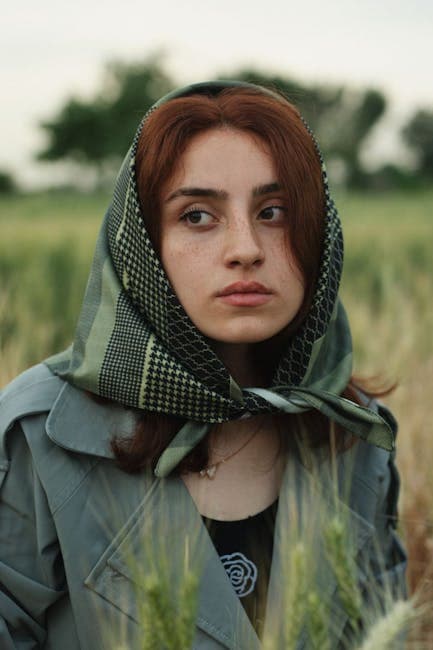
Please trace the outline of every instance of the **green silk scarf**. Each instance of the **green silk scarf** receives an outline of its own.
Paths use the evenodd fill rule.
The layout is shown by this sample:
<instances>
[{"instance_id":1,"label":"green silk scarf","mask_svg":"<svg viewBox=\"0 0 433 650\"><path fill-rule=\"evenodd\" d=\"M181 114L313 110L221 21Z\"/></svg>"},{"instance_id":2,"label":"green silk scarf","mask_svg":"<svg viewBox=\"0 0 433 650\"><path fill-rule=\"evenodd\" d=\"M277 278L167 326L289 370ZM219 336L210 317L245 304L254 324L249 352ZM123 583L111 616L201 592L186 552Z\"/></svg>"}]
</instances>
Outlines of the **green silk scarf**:
<instances>
[{"instance_id":1,"label":"green silk scarf","mask_svg":"<svg viewBox=\"0 0 433 650\"><path fill-rule=\"evenodd\" d=\"M319 277L310 310L301 327L286 344L270 386L266 388L240 388L185 312L172 288L146 231L139 203L135 170L135 156L141 128L148 112L139 127L116 180L113 198L103 221L73 344L68 350L45 361L51 370L74 385L127 406L186 418L188 422L178 433L160 458L156 472L160 476L166 476L210 429L213 424L261 413L283 412L296 413L316 409L362 439L389 450L394 447L394 435L388 423L376 412L341 397L352 373L352 347L349 325L338 295L343 256L343 244L340 220L329 191L326 170L317 144L311 134L321 161L326 200L324 208L325 233ZM256 93L271 92L252 85L235 82L211 82L188 86L161 99L150 111L156 110L160 104L176 97L200 93L214 94L229 86L247 87Z\"/></svg>"}]
</instances>

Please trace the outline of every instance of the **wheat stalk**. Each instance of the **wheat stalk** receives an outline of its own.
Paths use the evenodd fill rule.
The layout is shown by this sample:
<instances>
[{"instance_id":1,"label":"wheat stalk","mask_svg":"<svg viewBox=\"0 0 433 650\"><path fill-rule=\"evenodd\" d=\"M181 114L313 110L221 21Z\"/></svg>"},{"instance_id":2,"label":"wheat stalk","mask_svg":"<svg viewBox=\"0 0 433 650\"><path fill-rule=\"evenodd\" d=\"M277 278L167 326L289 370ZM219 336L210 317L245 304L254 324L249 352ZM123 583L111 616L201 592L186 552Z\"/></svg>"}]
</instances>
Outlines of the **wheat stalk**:
<instances>
[{"instance_id":1,"label":"wheat stalk","mask_svg":"<svg viewBox=\"0 0 433 650\"><path fill-rule=\"evenodd\" d=\"M387 650L394 647L394 643L399 634L403 633L409 624L418 614L412 600L397 600L392 605L391 609L371 626L364 641L358 650Z\"/></svg>"},{"instance_id":2,"label":"wheat stalk","mask_svg":"<svg viewBox=\"0 0 433 650\"><path fill-rule=\"evenodd\" d=\"M308 593L307 598L308 624L308 631L312 650L330 650L330 646L329 631L327 621L329 618L328 608L324 604L320 598L316 590L313 590Z\"/></svg>"},{"instance_id":3,"label":"wheat stalk","mask_svg":"<svg viewBox=\"0 0 433 650\"><path fill-rule=\"evenodd\" d=\"M286 605L288 614L285 625L285 648L288 650L295 650L305 617L306 610L307 568L307 549L303 541L298 541L295 545L290 555L290 560L289 577L286 581Z\"/></svg>"},{"instance_id":4,"label":"wheat stalk","mask_svg":"<svg viewBox=\"0 0 433 650\"><path fill-rule=\"evenodd\" d=\"M324 532L325 544L332 568L336 578L341 603L351 622L355 626L362 617L362 598L357 584L356 575L356 569L350 552L352 547L348 539L347 531L343 521L338 516L334 516L326 527Z\"/></svg>"}]
</instances>

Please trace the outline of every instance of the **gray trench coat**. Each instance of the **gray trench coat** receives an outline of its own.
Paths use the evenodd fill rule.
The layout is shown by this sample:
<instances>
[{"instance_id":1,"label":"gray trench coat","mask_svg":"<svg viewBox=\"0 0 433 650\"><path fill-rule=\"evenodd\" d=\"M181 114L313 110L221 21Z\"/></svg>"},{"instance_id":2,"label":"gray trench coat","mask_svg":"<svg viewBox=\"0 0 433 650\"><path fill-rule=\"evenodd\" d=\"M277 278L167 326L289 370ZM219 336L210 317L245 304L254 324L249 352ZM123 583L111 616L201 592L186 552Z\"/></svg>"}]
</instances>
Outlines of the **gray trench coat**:
<instances>
[{"instance_id":1,"label":"gray trench coat","mask_svg":"<svg viewBox=\"0 0 433 650\"><path fill-rule=\"evenodd\" d=\"M200 558L201 576L194 648L198 650L236 649L259 650L260 643L228 579L191 497L179 478L157 479L151 474L129 475L117 468L108 445L112 434L129 434L135 422L134 413L119 406L97 404L85 394L51 374L44 365L28 370L4 390L0 402L0 650L45 648L59 650L111 650L113 640L126 639L124 647L134 649L143 631L138 623L140 615L137 566L145 574L154 560L150 553L160 551L168 561L169 577L174 590L183 564L186 538L190 544L190 558ZM336 497L340 510L346 518L358 564L359 578L368 587L373 572L375 581L384 580L398 589L404 589L405 556L394 531L398 478L391 454L361 441L341 457L338 470L340 478L347 474L345 463L353 466L347 498ZM320 534L314 528L319 517L312 516L319 497L326 496L326 487L319 494L308 473L297 460L289 461L279 498L266 621L267 628L277 635L286 615L282 607L285 580L281 579L294 528L314 540L318 571L318 588L322 599L330 602L334 648L340 643L348 618L338 598L334 574L327 566ZM305 632L298 647L309 647ZM376 560L375 548L381 551L382 561Z\"/></svg>"}]
</instances>

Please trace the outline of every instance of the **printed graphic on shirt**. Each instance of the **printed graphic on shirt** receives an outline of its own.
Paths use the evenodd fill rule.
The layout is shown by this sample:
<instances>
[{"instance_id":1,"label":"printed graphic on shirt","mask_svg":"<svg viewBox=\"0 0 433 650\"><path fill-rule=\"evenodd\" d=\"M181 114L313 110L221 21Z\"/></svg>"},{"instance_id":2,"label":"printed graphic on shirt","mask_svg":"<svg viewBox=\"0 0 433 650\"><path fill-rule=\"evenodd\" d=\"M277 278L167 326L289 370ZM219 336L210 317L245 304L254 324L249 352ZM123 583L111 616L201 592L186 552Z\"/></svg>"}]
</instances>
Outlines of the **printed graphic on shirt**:
<instances>
[{"instance_id":1,"label":"printed graphic on shirt","mask_svg":"<svg viewBox=\"0 0 433 650\"><path fill-rule=\"evenodd\" d=\"M253 592L256 584L258 574L256 565L243 554L239 552L220 556L221 561L236 593L240 599L241 598L246 596Z\"/></svg>"}]
</instances>

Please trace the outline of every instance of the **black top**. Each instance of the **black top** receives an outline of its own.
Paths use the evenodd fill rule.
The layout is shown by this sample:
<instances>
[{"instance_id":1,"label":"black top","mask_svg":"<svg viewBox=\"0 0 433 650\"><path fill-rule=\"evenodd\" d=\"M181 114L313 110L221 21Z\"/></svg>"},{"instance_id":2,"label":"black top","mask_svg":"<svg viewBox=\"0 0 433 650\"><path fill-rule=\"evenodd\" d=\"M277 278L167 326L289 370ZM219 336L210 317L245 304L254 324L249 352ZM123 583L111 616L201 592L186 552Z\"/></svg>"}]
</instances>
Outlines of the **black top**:
<instances>
[{"instance_id":1,"label":"black top","mask_svg":"<svg viewBox=\"0 0 433 650\"><path fill-rule=\"evenodd\" d=\"M278 504L278 499L269 507L253 516L244 519L232 521L222 521L202 517L232 585L259 636L262 634L265 614L266 602L272 557L275 521Z\"/></svg>"}]
</instances>

